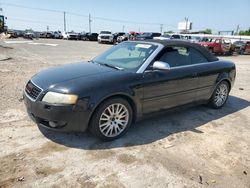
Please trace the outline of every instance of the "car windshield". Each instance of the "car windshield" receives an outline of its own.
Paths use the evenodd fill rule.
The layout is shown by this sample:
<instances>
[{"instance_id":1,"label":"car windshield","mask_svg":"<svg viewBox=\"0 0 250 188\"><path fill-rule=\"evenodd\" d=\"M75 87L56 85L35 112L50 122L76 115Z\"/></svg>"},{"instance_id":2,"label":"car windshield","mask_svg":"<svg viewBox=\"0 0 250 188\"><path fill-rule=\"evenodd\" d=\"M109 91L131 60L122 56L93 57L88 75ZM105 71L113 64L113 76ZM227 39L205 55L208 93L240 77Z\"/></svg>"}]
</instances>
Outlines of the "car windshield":
<instances>
[{"instance_id":1,"label":"car windshield","mask_svg":"<svg viewBox=\"0 0 250 188\"><path fill-rule=\"evenodd\" d=\"M125 70L133 72L136 72L140 67L153 52L157 47L156 45L146 43L128 42L124 42L111 48L110 49L99 56L93 59L92 62L111 67L121 70Z\"/></svg>"},{"instance_id":2,"label":"car windshield","mask_svg":"<svg viewBox=\"0 0 250 188\"><path fill-rule=\"evenodd\" d=\"M234 44L238 45L242 45L246 44L242 41L237 41L235 42L234 43Z\"/></svg>"},{"instance_id":3,"label":"car windshield","mask_svg":"<svg viewBox=\"0 0 250 188\"><path fill-rule=\"evenodd\" d=\"M111 34L111 32L109 31L101 31L100 34Z\"/></svg>"},{"instance_id":4,"label":"car windshield","mask_svg":"<svg viewBox=\"0 0 250 188\"><path fill-rule=\"evenodd\" d=\"M169 38L170 38L170 35L165 34L167 35L163 35L160 37Z\"/></svg>"},{"instance_id":5,"label":"car windshield","mask_svg":"<svg viewBox=\"0 0 250 188\"><path fill-rule=\"evenodd\" d=\"M144 33L138 36L143 37L151 36L153 34L151 33Z\"/></svg>"}]
</instances>

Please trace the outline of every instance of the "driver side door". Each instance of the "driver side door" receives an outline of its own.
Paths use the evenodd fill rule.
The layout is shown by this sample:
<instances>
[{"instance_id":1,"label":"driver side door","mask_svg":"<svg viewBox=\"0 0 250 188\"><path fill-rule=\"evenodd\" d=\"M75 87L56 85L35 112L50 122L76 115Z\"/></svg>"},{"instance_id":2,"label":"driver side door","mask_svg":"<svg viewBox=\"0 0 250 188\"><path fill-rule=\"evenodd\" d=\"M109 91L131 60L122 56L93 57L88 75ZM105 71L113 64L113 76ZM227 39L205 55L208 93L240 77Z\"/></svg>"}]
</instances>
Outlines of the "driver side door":
<instances>
[{"instance_id":1,"label":"driver side door","mask_svg":"<svg viewBox=\"0 0 250 188\"><path fill-rule=\"evenodd\" d=\"M196 93L198 86L198 76L196 71L194 67L188 65L191 65L191 61L189 58L188 48L181 46L172 46L166 48L162 54L156 60L165 62L170 65L170 70L166 71L158 70L154 70L150 67L144 72L143 79L144 79L143 86L144 90L143 105L143 113L146 114L157 111L163 110L174 107L186 104L195 101L196 97Z\"/></svg>"}]
</instances>

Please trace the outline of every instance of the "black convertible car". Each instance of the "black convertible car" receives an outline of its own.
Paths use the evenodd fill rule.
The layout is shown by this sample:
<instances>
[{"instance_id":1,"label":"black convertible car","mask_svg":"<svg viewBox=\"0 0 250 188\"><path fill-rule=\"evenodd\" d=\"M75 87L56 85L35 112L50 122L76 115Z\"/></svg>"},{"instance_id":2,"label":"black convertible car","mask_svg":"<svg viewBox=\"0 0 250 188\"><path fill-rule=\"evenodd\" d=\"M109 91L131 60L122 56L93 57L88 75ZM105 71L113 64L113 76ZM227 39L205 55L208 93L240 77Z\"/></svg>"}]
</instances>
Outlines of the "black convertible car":
<instances>
[{"instance_id":1,"label":"black convertible car","mask_svg":"<svg viewBox=\"0 0 250 188\"><path fill-rule=\"evenodd\" d=\"M150 41L142 41L124 42L111 48L102 54L87 63L78 63L65 65L43 71L33 76L28 82L24 91L24 99L28 113L33 120L40 126L55 130L72 131L85 131L87 128L96 136L104 140L112 140L117 138L124 134L132 123L151 113L189 104L207 104L214 108L219 108L224 105L235 80L236 72L234 63L227 61L219 60L200 45L178 40L159 41L154 40Z\"/></svg>"}]
</instances>

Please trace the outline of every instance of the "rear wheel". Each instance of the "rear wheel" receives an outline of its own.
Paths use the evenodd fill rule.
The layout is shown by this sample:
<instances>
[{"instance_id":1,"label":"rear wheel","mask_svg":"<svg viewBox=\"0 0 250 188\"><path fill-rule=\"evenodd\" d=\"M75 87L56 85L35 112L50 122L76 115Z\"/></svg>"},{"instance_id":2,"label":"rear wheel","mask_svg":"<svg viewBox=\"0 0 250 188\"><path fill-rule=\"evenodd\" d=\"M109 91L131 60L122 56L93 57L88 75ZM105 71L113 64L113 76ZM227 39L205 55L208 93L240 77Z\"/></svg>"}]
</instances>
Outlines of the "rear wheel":
<instances>
[{"instance_id":1,"label":"rear wheel","mask_svg":"<svg viewBox=\"0 0 250 188\"><path fill-rule=\"evenodd\" d=\"M102 103L98 108L93 115L90 125L90 129L91 133L103 140L108 141L110 141L118 138L122 136L127 130L131 124L133 115L131 106L130 105L127 101L121 98L113 98Z\"/></svg>"},{"instance_id":2,"label":"rear wheel","mask_svg":"<svg viewBox=\"0 0 250 188\"><path fill-rule=\"evenodd\" d=\"M217 109L220 108L224 105L228 98L229 92L229 84L225 81L223 81L219 83L214 91L214 92L211 98L210 97L209 105L212 107Z\"/></svg>"}]
</instances>

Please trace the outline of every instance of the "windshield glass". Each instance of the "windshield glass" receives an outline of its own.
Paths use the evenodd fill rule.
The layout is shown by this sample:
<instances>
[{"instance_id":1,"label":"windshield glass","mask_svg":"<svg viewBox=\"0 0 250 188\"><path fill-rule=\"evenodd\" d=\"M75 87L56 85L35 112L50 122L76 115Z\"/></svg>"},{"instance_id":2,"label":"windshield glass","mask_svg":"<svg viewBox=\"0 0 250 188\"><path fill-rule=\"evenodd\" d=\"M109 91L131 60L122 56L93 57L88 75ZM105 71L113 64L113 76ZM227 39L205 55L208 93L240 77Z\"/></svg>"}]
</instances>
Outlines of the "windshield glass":
<instances>
[{"instance_id":1,"label":"windshield glass","mask_svg":"<svg viewBox=\"0 0 250 188\"><path fill-rule=\"evenodd\" d=\"M156 45L144 43L130 42L124 42L113 47L99 56L93 59L93 62L96 63L110 66L115 67L121 70L125 70L133 72L136 72L139 68L146 60L152 53L157 47Z\"/></svg>"},{"instance_id":2,"label":"windshield glass","mask_svg":"<svg viewBox=\"0 0 250 188\"><path fill-rule=\"evenodd\" d=\"M109 31L101 31L100 34L111 34L111 32Z\"/></svg>"},{"instance_id":3,"label":"windshield glass","mask_svg":"<svg viewBox=\"0 0 250 188\"><path fill-rule=\"evenodd\" d=\"M138 36L143 37L151 36L153 34L151 33L144 33Z\"/></svg>"}]
</instances>

